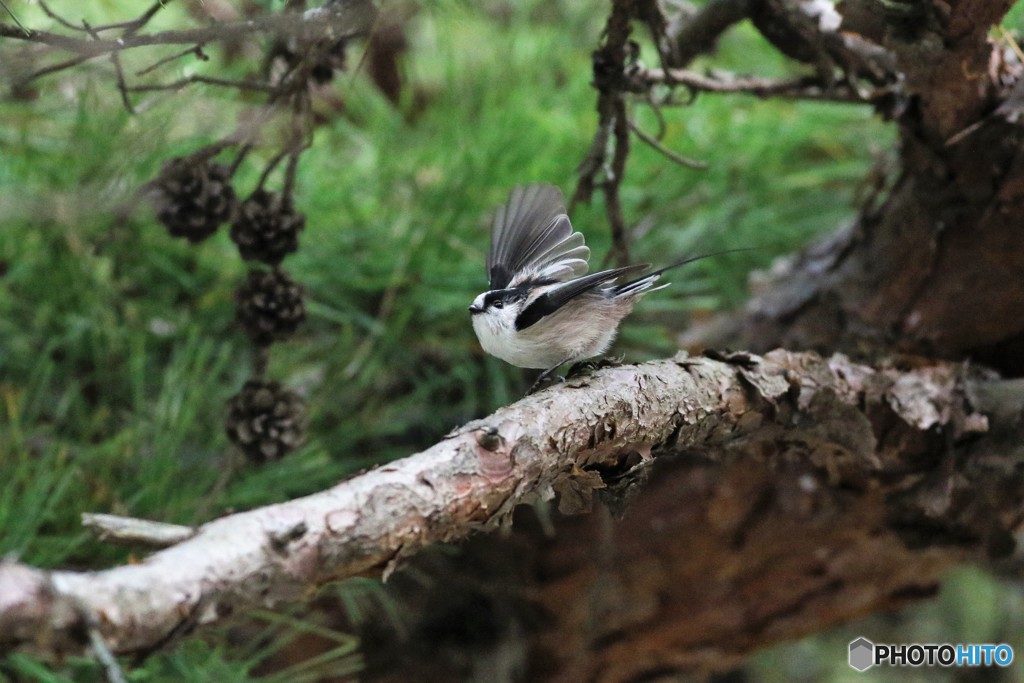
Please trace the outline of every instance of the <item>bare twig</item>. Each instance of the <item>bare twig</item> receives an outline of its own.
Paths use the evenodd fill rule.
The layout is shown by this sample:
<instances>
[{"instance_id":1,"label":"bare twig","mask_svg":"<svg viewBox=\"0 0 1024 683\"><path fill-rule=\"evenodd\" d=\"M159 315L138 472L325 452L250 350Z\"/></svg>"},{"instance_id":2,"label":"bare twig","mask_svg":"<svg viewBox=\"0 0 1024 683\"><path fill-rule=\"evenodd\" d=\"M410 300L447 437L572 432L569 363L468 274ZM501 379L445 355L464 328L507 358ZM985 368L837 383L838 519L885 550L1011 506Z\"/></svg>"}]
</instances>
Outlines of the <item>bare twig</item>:
<instances>
[{"instance_id":1,"label":"bare twig","mask_svg":"<svg viewBox=\"0 0 1024 683\"><path fill-rule=\"evenodd\" d=\"M308 89L303 88L295 92L293 99L291 139L287 147L288 161L285 172L282 193L285 198L291 198L294 188L300 155L312 145L310 120L311 112L311 104Z\"/></svg>"},{"instance_id":2,"label":"bare twig","mask_svg":"<svg viewBox=\"0 0 1024 683\"><path fill-rule=\"evenodd\" d=\"M299 13L280 13L241 21L217 23L202 28L166 30L154 33L129 35L123 38L94 40L29 29L28 33L4 24L0 24L0 37L4 37L38 43L90 56L154 45L192 45L226 41L262 33L301 34L311 39L319 37L337 40L363 33L375 14L371 5L360 2L333 3L326 7Z\"/></svg>"},{"instance_id":3,"label":"bare twig","mask_svg":"<svg viewBox=\"0 0 1024 683\"><path fill-rule=\"evenodd\" d=\"M648 93L646 101L657 120L658 130L654 137L660 141L665 135L667 130L667 126L660 102L655 99L653 91Z\"/></svg>"},{"instance_id":4,"label":"bare twig","mask_svg":"<svg viewBox=\"0 0 1024 683\"><path fill-rule=\"evenodd\" d=\"M21 83L23 85L43 76L71 68L103 55L89 55L87 56L78 56L41 68L27 76Z\"/></svg>"},{"instance_id":5,"label":"bare twig","mask_svg":"<svg viewBox=\"0 0 1024 683\"><path fill-rule=\"evenodd\" d=\"M814 77L806 77L791 79L768 79L756 77L743 77L730 74L720 73L710 76L679 69L667 70L651 68L637 71L630 76L639 86L648 87L659 84L672 85L681 85L695 92L732 93L743 93L761 97L780 97L792 99L804 99L851 103L867 103L891 93L891 89L882 87L864 93L846 84L827 84Z\"/></svg>"},{"instance_id":6,"label":"bare twig","mask_svg":"<svg viewBox=\"0 0 1024 683\"><path fill-rule=\"evenodd\" d=\"M613 256L621 266L629 262L629 245L619 195L619 188L624 177L630 142L628 118L624 92L627 82L625 78L627 56L632 52L629 40L632 16L635 8L635 0L619 0L614 2L605 29L605 37L602 46L593 54L594 84L598 91L597 109L599 117L598 127L588 152L579 166L579 180L570 204L570 209L580 201L589 202L596 187L601 186L606 200L606 213L610 225L613 243L609 258ZM606 161L607 149L612 145L612 159L609 165ZM602 181L597 179L598 173L605 173Z\"/></svg>"},{"instance_id":7,"label":"bare twig","mask_svg":"<svg viewBox=\"0 0 1024 683\"><path fill-rule=\"evenodd\" d=\"M171 524L109 514L82 513L82 524L101 540L121 543L142 544L158 548L168 547L188 539L195 534L195 529L187 526Z\"/></svg>"},{"instance_id":8,"label":"bare twig","mask_svg":"<svg viewBox=\"0 0 1024 683\"><path fill-rule=\"evenodd\" d=\"M672 23L666 18L659 3L648 0L613 0L601 47L593 55L594 83L598 91L598 124L591 144L579 167L579 180L569 208L581 201L589 201L595 188L601 187L606 199L606 211L612 234L611 256L622 266L629 261L629 241L618 191L624 178L632 129L638 138L674 162L690 168L701 168L705 165L669 150L656 138L645 133L628 118L627 93L645 94L663 127L659 106L675 104L669 99L655 103L654 86L685 86L694 98L698 92L746 93L761 97L779 97L825 101L882 104L891 100L898 83L886 69L886 52L855 37L843 36L823 25L813 30L811 12L780 0L789 14L780 18L780 34L774 37L782 44L807 48L797 56L815 65L817 76L785 80L746 78L730 75L706 76L670 66L687 64L694 56L711 48L720 33L756 10L762 20L773 13L746 0L713 0L697 15ZM632 19L642 20L651 31L663 68L643 68L635 58L638 47L629 40ZM876 86L863 91L854 80L861 75ZM838 82L834 73L838 65L848 77ZM768 23L762 29L767 31L773 26Z\"/></svg>"},{"instance_id":9,"label":"bare twig","mask_svg":"<svg viewBox=\"0 0 1024 683\"><path fill-rule=\"evenodd\" d=\"M201 61L208 61L209 57L203 52L203 45L197 45L160 59L149 66L135 72L135 76L144 76L164 65L188 55L193 54Z\"/></svg>"},{"instance_id":10,"label":"bare twig","mask_svg":"<svg viewBox=\"0 0 1024 683\"><path fill-rule=\"evenodd\" d=\"M311 41L322 39L334 41L364 33L377 15L372 3L361 1L332 3L324 7L300 13L280 13L243 21L216 23L202 28L162 31L148 34L139 32L165 3L157 1L138 19L90 28L75 25L58 15L43 4L44 11L62 26L77 33L87 33L87 38L0 24L0 37L32 42L75 53L76 57L33 72L23 83L77 65L91 58L107 54L116 55L126 50L157 45L190 45L189 52L209 43L227 41L263 33L300 36ZM175 86L180 87L193 82L207 82L235 87L243 87L223 79L197 79L178 82ZM99 33L119 29L125 31L118 38L103 38ZM148 86L122 87L122 94L145 90ZM155 90L174 87L150 87Z\"/></svg>"},{"instance_id":11,"label":"bare twig","mask_svg":"<svg viewBox=\"0 0 1024 683\"><path fill-rule=\"evenodd\" d=\"M1006 30L1002 24L996 25L996 30L999 32L1000 38L1008 44L1021 63L1024 63L1024 52L1019 43L1010 32Z\"/></svg>"},{"instance_id":12,"label":"bare twig","mask_svg":"<svg viewBox=\"0 0 1024 683\"><path fill-rule=\"evenodd\" d=\"M263 189L270 175L277 167L289 154L290 149L284 149L275 154L267 164L258 181L256 188L258 190Z\"/></svg>"},{"instance_id":13,"label":"bare twig","mask_svg":"<svg viewBox=\"0 0 1024 683\"><path fill-rule=\"evenodd\" d=\"M122 101L124 108L130 113L136 113L128 94L127 86L120 58L120 52L115 50L110 53L110 60L114 68L116 77L117 85ZM87 22L83 21L83 26L94 39L99 40L99 34Z\"/></svg>"},{"instance_id":14,"label":"bare twig","mask_svg":"<svg viewBox=\"0 0 1024 683\"><path fill-rule=\"evenodd\" d=\"M612 249L606 257L606 263L613 256L620 267L631 262L628 235L619 192L625 173L626 164L630 149L629 120L625 98L620 92L609 101L614 110L612 131L614 143L612 160L608 176L601 186L605 197L606 213L611 227Z\"/></svg>"},{"instance_id":15,"label":"bare twig","mask_svg":"<svg viewBox=\"0 0 1024 683\"><path fill-rule=\"evenodd\" d=\"M288 163L286 168L282 192L283 196L290 198L293 194L299 159L304 147L294 148L288 151Z\"/></svg>"},{"instance_id":16,"label":"bare twig","mask_svg":"<svg viewBox=\"0 0 1024 683\"><path fill-rule=\"evenodd\" d=\"M73 31L88 33L88 29L85 27L77 25L63 18L62 16L51 10L44 0L39 0L40 7L47 16L55 21L60 25Z\"/></svg>"},{"instance_id":17,"label":"bare twig","mask_svg":"<svg viewBox=\"0 0 1024 683\"><path fill-rule=\"evenodd\" d=\"M81 26L76 25L65 19L49 7L44 0L40 0L39 4L44 13L60 25L73 31L86 33L95 41L102 40L96 29L90 26L84 19ZM119 91L125 108L129 113L134 113L134 109L128 96L124 74L120 59L118 50L111 50L110 59L115 71ZM51 73L57 70L60 65L55 65L48 70L38 71L30 76L30 80L46 73ZM77 64L73 59L65 65L73 66Z\"/></svg>"},{"instance_id":18,"label":"bare twig","mask_svg":"<svg viewBox=\"0 0 1024 683\"><path fill-rule=\"evenodd\" d=\"M654 137L646 133L634 122L630 120L629 125L634 134L641 140L673 162L685 167L700 170L706 169L710 166L705 162L687 158L664 146Z\"/></svg>"},{"instance_id":19,"label":"bare twig","mask_svg":"<svg viewBox=\"0 0 1024 683\"><path fill-rule=\"evenodd\" d=\"M96 618L90 615L87 619L87 630L92 651L103 668L108 683L127 683L119 664L104 640L96 623Z\"/></svg>"},{"instance_id":20,"label":"bare twig","mask_svg":"<svg viewBox=\"0 0 1024 683\"><path fill-rule=\"evenodd\" d=\"M205 84L238 89L272 93L277 92L277 88L266 83L253 81L241 81L201 75L193 75L170 83L127 86L127 92L177 91L193 84Z\"/></svg>"},{"instance_id":21,"label":"bare twig","mask_svg":"<svg viewBox=\"0 0 1024 683\"><path fill-rule=\"evenodd\" d=\"M36 576L33 590L38 598L47 603L57 619L66 624L74 623L76 630L85 634L86 640L78 636L78 647L89 650L103 668L104 676L108 683L127 683L119 664L102 634L96 606L83 596L66 592L62 589L60 581L53 572L43 571ZM27 587L26 581L29 577L8 559L0 560L0 622L5 608L10 608L12 604L4 602L7 597L2 589L23 589ZM3 636L10 633L5 629L0 629L0 647L3 643ZM38 616L30 611L19 616L33 619ZM5 578L8 585L3 585Z\"/></svg>"},{"instance_id":22,"label":"bare twig","mask_svg":"<svg viewBox=\"0 0 1024 683\"><path fill-rule=\"evenodd\" d=\"M153 17L168 4L172 0L156 0L144 13L134 20L103 25L95 27L95 31L101 31L121 29L125 29L125 36L129 36L133 35L146 26Z\"/></svg>"},{"instance_id":23,"label":"bare twig","mask_svg":"<svg viewBox=\"0 0 1024 683\"><path fill-rule=\"evenodd\" d=\"M234 158L229 166L229 172L232 177L254 146L249 143L240 146Z\"/></svg>"}]
</instances>

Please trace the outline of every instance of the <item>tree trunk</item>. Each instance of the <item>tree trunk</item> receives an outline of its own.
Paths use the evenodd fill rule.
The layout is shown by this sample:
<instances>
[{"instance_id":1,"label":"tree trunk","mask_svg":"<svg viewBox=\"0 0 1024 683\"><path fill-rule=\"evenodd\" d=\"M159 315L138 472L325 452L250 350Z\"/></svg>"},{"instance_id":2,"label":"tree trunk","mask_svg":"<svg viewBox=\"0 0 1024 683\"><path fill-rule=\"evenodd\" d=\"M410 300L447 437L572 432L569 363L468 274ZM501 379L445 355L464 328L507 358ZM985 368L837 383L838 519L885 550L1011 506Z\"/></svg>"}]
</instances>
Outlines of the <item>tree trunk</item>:
<instances>
[{"instance_id":1,"label":"tree trunk","mask_svg":"<svg viewBox=\"0 0 1024 683\"><path fill-rule=\"evenodd\" d=\"M1024 372L1024 250L1020 227L1024 222L1024 122L1018 120L1024 94L1014 83L1022 67L986 40L989 27L998 22L1009 7L1009 2L924 3L925 15L908 27L892 23L875 26L858 17L844 23L875 37L891 57L905 84L898 107L899 169L889 187L882 188L866 202L856 223L775 268L757 296L726 334L742 348L763 351L776 347L871 353L899 351L932 357L980 360L1013 377ZM717 334L703 342L723 341Z\"/></svg>"}]
</instances>

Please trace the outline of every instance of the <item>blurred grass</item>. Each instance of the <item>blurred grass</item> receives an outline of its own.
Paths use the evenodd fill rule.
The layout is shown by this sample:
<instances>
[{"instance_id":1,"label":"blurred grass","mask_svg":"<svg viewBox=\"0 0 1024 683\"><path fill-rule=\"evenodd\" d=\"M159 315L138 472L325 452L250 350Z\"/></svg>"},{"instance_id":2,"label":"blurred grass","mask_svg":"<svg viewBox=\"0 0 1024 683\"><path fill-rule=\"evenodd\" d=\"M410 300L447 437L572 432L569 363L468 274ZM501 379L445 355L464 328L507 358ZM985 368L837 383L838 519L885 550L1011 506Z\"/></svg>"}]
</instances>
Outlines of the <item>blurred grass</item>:
<instances>
[{"instance_id":1,"label":"blurred grass","mask_svg":"<svg viewBox=\"0 0 1024 683\"><path fill-rule=\"evenodd\" d=\"M575 172L596 126L589 60L603 26L606 2L425 1L411 22L406 98L396 109L358 71L342 74L332 83L346 110L321 127L300 168L297 203L309 216L300 251L284 265L308 290L309 321L295 340L274 347L270 373L308 397L312 422L308 445L280 463L237 473L224 488L217 486L228 461L221 424L223 404L249 374L248 344L232 326L232 293L245 271L224 231L196 249L169 237L134 194L167 160L231 131L244 104L230 93L203 87L139 98L145 112L132 116L122 110L105 61L42 80L36 101L0 100L0 260L8 266L0 282L0 550L41 566L94 568L127 559L126 552L86 538L77 520L81 511L102 511L187 523L315 491L376 463L421 450L453 427L518 398L529 380L525 374L481 354L464 308L483 287L489 213L519 182L550 181L572 194ZM656 263L698 252L746 246L755 250L700 262L673 276L674 286L647 299L625 326L616 350L631 361L673 353L672 330L685 325L687 311L723 308L743 301L746 272L853 217L853 193L876 159L892 154L894 133L863 109L827 104L763 101L741 96L702 96L690 107L666 110L665 146L711 164L707 171L681 169L636 140L623 187L624 211L635 231L634 257ZM258 649L253 644L224 647L214 635L151 658L132 673L133 680L244 680L258 669ZM703 64L745 73L786 74L795 69L742 25ZM0 674L43 680L92 680L100 674L85 660L72 660L58 672L21 656L0 667ZM134 2L54 3L57 10L98 23L133 16ZM572 216L600 260L609 245L603 207L598 199ZM245 62L225 66L219 50L207 66L167 66L161 76L171 81L189 68L240 74ZM183 7L171 4L155 24L164 29L186 23ZM26 25L48 27L37 7L13 5ZM240 194L251 189L258 172L250 164L240 174ZM657 129L652 112L640 107L637 121L648 132ZM656 62L648 44L642 58Z\"/></svg>"}]
</instances>

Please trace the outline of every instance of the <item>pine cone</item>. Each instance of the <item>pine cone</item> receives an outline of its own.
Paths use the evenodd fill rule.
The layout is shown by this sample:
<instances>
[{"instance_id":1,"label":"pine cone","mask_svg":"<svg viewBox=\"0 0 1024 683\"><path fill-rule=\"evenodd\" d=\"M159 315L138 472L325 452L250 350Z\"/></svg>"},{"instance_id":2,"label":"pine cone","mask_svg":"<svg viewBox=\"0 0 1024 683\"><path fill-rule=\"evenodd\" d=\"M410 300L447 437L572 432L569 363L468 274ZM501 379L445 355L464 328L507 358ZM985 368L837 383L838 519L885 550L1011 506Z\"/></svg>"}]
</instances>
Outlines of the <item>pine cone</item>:
<instances>
[{"instance_id":1,"label":"pine cone","mask_svg":"<svg viewBox=\"0 0 1024 683\"><path fill-rule=\"evenodd\" d=\"M279 84L307 59L309 64L308 77L321 86L332 80L336 71L344 70L346 62L345 50L349 41L345 38L332 42L304 43L294 38L283 40L275 40L268 50L265 69L268 74L268 80L273 84Z\"/></svg>"},{"instance_id":2,"label":"pine cone","mask_svg":"<svg viewBox=\"0 0 1024 683\"><path fill-rule=\"evenodd\" d=\"M258 345L265 345L290 337L305 319L305 310L303 302L304 289L280 270L267 271L254 269L249 272L246 282L241 285L235 293L236 309L236 320L240 323L251 340Z\"/></svg>"},{"instance_id":3,"label":"pine cone","mask_svg":"<svg viewBox=\"0 0 1024 683\"><path fill-rule=\"evenodd\" d=\"M282 458L302 443L305 431L305 407L301 398L295 393L283 388L278 382L252 379L246 382L241 391L229 400L225 426L228 437L253 463L262 463Z\"/></svg>"},{"instance_id":4,"label":"pine cone","mask_svg":"<svg viewBox=\"0 0 1024 683\"><path fill-rule=\"evenodd\" d=\"M225 165L185 158L175 158L165 164L156 182L157 195L156 204L157 219L169 230L171 235L188 239L192 243L197 243L211 236L222 223L231 219L235 207L236 199L231 183L230 169Z\"/></svg>"},{"instance_id":5,"label":"pine cone","mask_svg":"<svg viewBox=\"0 0 1024 683\"><path fill-rule=\"evenodd\" d=\"M232 225L230 234L244 260L257 260L276 267L287 254L294 252L298 246L298 234L305 226L305 215L295 212L290 200L276 193L272 193L262 190L258 190L241 204L236 218Z\"/></svg>"}]
</instances>

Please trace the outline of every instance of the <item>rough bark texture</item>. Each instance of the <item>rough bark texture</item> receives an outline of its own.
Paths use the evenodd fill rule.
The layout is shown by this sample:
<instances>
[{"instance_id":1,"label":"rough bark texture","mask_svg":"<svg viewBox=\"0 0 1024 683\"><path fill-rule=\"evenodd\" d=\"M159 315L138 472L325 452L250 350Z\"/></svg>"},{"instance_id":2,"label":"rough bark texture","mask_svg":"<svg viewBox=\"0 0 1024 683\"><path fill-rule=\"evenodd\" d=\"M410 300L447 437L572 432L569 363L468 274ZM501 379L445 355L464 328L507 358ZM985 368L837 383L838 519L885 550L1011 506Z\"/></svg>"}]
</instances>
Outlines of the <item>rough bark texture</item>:
<instances>
[{"instance_id":1,"label":"rough bark texture","mask_svg":"<svg viewBox=\"0 0 1024 683\"><path fill-rule=\"evenodd\" d=\"M554 521L555 534L528 513L517 517L511 538L476 538L456 559L435 554L416 562L416 580L400 573L394 580L396 595L423 619L414 626L411 642L396 643L392 633L367 642L371 679L401 681L425 671L435 678L496 680L639 681L696 670L712 671L738 664L752 649L933 595L946 569L959 562L1005 556L1015 548L1010 530L1022 528L1024 489L1020 386L997 383L999 399L979 400L995 418L988 436L972 437L954 425L980 424L976 417L955 417L918 401L936 388L936 366L918 368L903 377L828 372L808 354L769 354L803 378L800 392L785 393L755 417L749 435L715 450L675 449L681 457L658 459L649 481L619 521L598 513Z\"/></svg>"},{"instance_id":2,"label":"rough bark texture","mask_svg":"<svg viewBox=\"0 0 1024 683\"><path fill-rule=\"evenodd\" d=\"M986 39L989 27L998 22L1011 3L1005 1L921 2L913 22L886 21L879 12L858 14L859 3L847 1L840 9L847 14L843 26L875 39L891 58L895 72L901 75L899 106L886 101L887 113L896 114L900 137L899 170L889 184L866 204L855 224L775 268L760 285L762 293L733 324L695 331L687 340L713 344L725 342L760 351L778 346L867 353L894 348L933 357L980 359L1013 376L1024 372L1024 253L1019 226L1024 222L1024 129L1021 125L1019 96L1013 86L1021 69Z\"/></svg>"},{"instance_id":3,"label":"rough bark texture","mask_svg":"<svg viewBox=\"0 0 1024 683\"><path fill-rule=\"evenodd\" d=\"M575 661L591 650L545 645L536 667L570 676L618 667L621 647L649 653L636 666L665 657L697 663L721 647L712 634L740 630L729 638L737 652L757 643L862 612L932 586L947 563L994 548L1006 553L1008 531L1020 523L1020 475L992 463L954 460L956 443L989 430L987 417L972 411L961 366L941 364L913 369L871 369L838 356L826 361L815 355L777 352L762 358L740 354L721 360L686 358L602 370L522 401L461 429L427 451L367 473L317 495L209 522L191 538L135 564L95 573L45 572L9 562L0 567L0 646L38 648L51 654L82 649L83 624L94 624L115 652L143 652L193 626L221 618L237 607L298 597L312 585L367 572L389 571L424 547L506 524L516 504L558 496L565 512L584 512L597 494L614 506L629 496L654 460L685 454L613 531L592 514L533 555L537 571L553 580L538 583L539 611L562 606L545 618L568 621L551 632L603 644L600 657ZM624 542L609 545L609 533Z\"/></svg>"}]
</instances>

